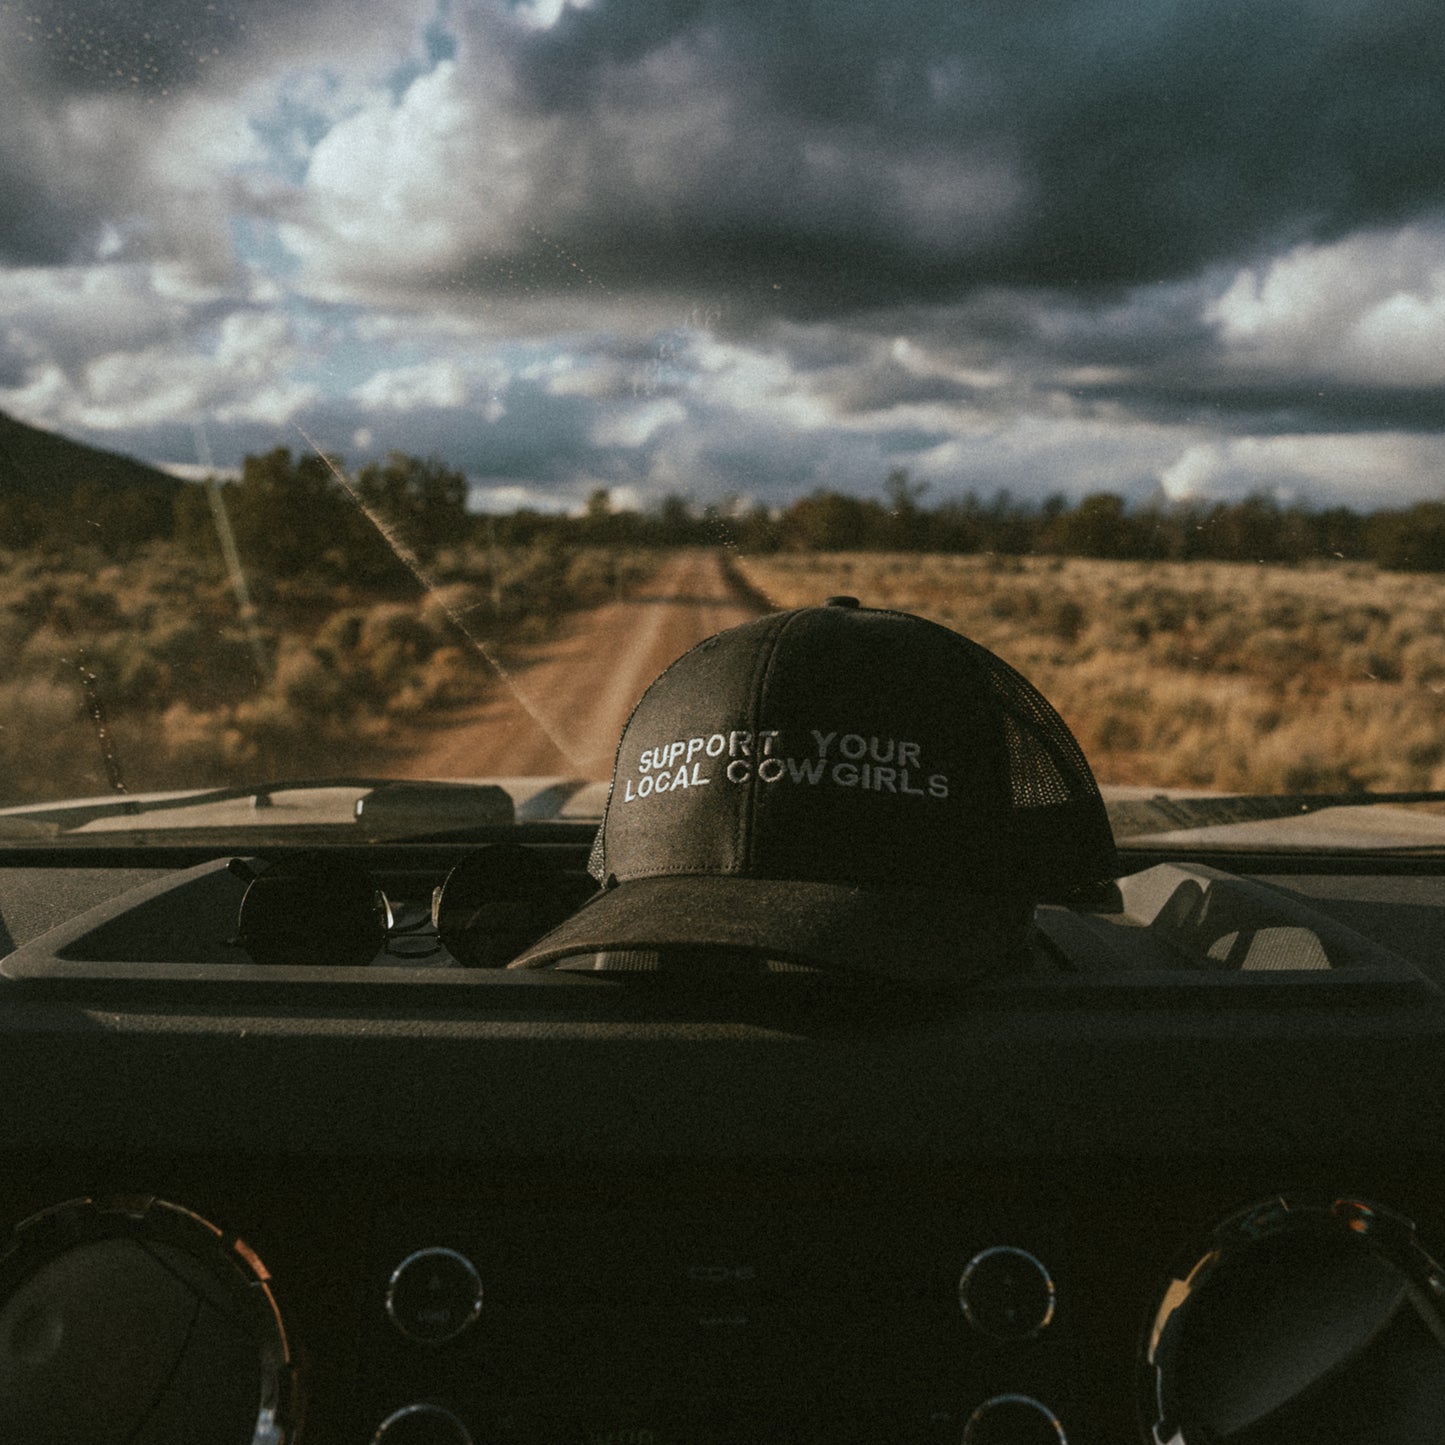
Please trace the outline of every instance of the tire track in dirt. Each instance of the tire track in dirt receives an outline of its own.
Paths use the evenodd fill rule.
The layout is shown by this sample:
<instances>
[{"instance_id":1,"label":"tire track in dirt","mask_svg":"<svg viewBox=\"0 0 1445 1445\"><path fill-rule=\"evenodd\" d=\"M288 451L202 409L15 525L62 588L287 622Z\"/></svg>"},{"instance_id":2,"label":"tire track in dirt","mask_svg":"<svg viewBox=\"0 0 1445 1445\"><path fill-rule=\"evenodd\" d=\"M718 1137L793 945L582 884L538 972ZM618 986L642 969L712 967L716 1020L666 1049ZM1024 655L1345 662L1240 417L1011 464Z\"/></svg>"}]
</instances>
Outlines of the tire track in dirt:
<instances>
[{"instance_id":1,"label":"tire track in dirt","mask_svg":"<svg viewBox=\"0 0 1445 1445\"><path fill-rule=\"evenodd\" d=\"M635 596L574 615L559 638L507 656L505 677L494 678L490 699L424 736L420 748L388 770L397 776L417 778L555 776L606 780L610 775L618 737L633 706L653 679L688 648L715 632L758 615L758 609L730 584L717 553L687 550L668 557L648 584Z\"/></svg>"}]
</instances>

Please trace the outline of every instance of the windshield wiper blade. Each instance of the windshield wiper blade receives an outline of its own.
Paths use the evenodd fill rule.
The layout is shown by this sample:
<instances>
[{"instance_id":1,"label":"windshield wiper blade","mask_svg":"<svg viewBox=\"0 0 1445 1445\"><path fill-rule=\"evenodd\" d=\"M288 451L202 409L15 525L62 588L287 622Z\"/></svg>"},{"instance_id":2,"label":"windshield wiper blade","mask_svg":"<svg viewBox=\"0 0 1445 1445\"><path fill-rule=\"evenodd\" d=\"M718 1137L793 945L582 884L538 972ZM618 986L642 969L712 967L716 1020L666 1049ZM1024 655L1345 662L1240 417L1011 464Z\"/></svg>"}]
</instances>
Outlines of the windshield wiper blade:
<instances>
[{"instance_id":1,"label":"windshield wiper blade","mask_svg":"<svg viewBox=\"0 0 1445 1445\"><path fill-rule=\"evenodd\" d=\"M1161 794L1153 798L1110 801L1106 806L1116 839L1226 825L1281 820L1331 808L1424 803L1445 803L1445 790L1397 792L1306 793L1263 795L1238 795L1177 798Z\"/></svg>"},{"instance_id":2,"label":"windshield wiper blade","mask_svg":"<svg viewBox=\"0 0 1445 1445\"><path fill-rule=\"evenodd\" d=\"M189 811L248 800L255 812L254 825L261 828L270 822L266 810L286 795L319 791L358 792L346 826L356 826L367 835L407 833L422 830L451 830L464 826L509 827L515 820L515 808L507 791L493 783L346 776L287 780L183 793L160 794L144 797L126 795L71 804L40 805L0 816L0 836L11 834L29 837L61 834L104 819L136 819L136 830L146 830L149 814ZM214 821L201 821L199 827L219 827Z\"/></svg>"}]
</instances>

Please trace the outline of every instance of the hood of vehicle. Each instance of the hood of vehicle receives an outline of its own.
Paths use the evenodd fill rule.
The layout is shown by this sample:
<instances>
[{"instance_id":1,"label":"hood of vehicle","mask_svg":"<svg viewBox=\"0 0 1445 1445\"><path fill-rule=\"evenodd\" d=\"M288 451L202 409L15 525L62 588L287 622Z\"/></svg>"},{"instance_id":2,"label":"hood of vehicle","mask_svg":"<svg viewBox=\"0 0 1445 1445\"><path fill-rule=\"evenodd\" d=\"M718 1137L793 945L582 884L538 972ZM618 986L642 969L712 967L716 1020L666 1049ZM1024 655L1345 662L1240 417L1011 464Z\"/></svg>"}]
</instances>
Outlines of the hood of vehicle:
<instances>
[{"instance_id":1,"label":"hood of vehicle","mask_svg":"<svg viewBox=\"0 0 1445 1445\"><path fill-rule=\"evenodd\" d=\"M402 836L475 825L600 821L607 801L608 783L558 776L432 780L346 779L271 784L253 789L199 789L76 798L0 809L0 840L122 839L138 834L184 837L217 832L332 832L339 837ZM1445 848L1445 803L1402 806L1357 796L1333 805L1319 799L1267 799L1183 789L1107 786L1101 788L1122 847L1194 850L1233 849L1359 851Z\"/></svg>"},{"instance_id":2,"label":"hood of vehicle","mask_svg":"<svg viewBox=\"0 0 1445 1445\"><path fill-rule=\"evenodd\" d=\"M1286 799L1253 798L1191 790L1104 785L1102 791L1122 847L1193 850L1203 849L1358 851L1445 848L1445 805L1435 802L1403 806L1358 795L1331 805L1307 795ZM1263 813L1276 804L1281 816L1243 817L1253 804ZM1219 822L1207 821L1214 811L1219 814Z\"/></svg>"}]
</instances>

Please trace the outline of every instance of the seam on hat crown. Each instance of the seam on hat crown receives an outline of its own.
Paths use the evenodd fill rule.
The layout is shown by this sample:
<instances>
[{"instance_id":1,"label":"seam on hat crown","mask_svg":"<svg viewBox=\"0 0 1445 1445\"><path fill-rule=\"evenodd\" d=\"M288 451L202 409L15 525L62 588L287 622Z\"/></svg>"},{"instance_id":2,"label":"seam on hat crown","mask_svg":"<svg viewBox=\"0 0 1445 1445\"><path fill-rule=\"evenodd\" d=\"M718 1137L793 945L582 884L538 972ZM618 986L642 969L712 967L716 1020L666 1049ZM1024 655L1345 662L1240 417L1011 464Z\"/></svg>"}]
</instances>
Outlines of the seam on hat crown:
<instances>
[{"instance_id":1,"label":"seam on hat crown","mask_svg":"<svg viewBox=\"0 0 1445 1445\"><path fill-rule=\"evenodd\" d=\"M750 695L746 711L748 723L755 740L760 732L764 697L771 679L773 665L784 632L800 616L803 608L777 615L777 623L770 638L766 637L757 657L748 686ZM755 765L746 785L746 794L737 816L733 854L737 871L750 877L754 859L756 835L755 813L760 789L759 769Z\"/></svg>"}]
</instances>

